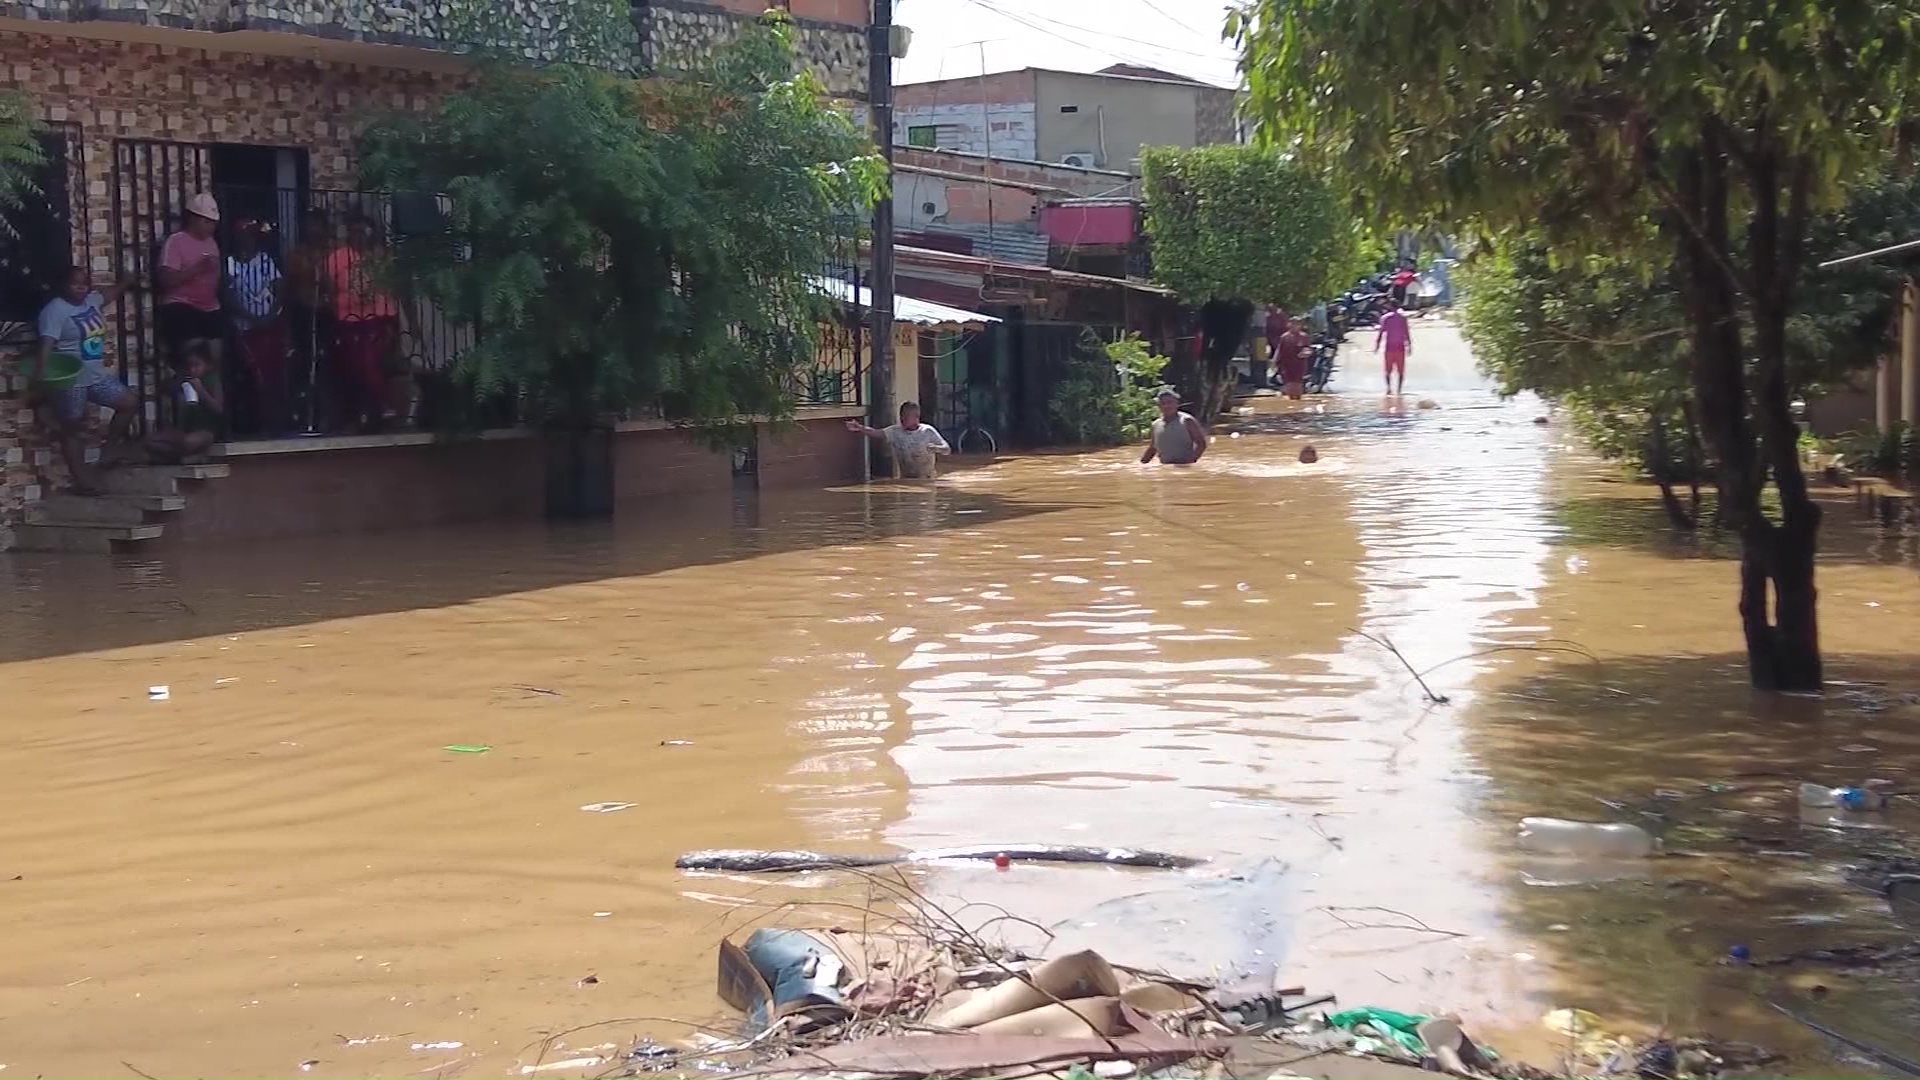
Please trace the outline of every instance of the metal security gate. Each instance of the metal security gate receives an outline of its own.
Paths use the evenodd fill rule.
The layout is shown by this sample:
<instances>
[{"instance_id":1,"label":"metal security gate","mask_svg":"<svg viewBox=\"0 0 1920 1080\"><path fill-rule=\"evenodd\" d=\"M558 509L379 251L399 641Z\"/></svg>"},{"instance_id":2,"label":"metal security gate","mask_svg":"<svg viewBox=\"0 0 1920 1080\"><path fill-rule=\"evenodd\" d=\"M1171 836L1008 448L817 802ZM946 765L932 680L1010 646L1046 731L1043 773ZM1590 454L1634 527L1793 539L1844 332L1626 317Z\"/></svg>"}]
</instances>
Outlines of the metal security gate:
<instances>
[{"instance_id":1,"label":"metal security gate","mask_svg":"<svg viewBox=\"0 0 1920 1080\"><path fill-rule=\"evenodd\" d=\"M125 139L114 141L111 193L111 223L115 276L132 278L142 287L117 305L117 345L122 374L144 405L136 425L142 434L166 419L165 363L157 344L153 311L157 253L166 236L179 226L186 203L196 193L211 190L210 146L191 143Z\"/></svg>"}]
</instances>

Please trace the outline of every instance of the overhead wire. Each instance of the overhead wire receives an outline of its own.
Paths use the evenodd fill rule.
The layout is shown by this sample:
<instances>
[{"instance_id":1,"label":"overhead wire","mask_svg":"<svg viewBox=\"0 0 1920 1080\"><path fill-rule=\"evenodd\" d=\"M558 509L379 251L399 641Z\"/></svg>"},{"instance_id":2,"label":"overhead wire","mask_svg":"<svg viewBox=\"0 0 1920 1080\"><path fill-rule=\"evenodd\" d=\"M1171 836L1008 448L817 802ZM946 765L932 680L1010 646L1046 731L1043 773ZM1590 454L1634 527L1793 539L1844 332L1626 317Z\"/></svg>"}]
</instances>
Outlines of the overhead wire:
<instances>
[{"instance_id":1,"label":"overhead wire","mask_svg":"<svg viewBox=\"0 0 1920 1080\"><path fill-rule=\"evenodd\" d=\"M1079 40L1035 24L1032 19L1078 34L1091 35L1144 47L1162 53L1172 53L1201 59L1216 60L1221 58L1218 53L1207 53L1186 49L1068 22L1035 12L1010 10L999 5L1015 0L970 0L975 4L1060 40L1096 51L1104 51L1142 66L1153 67L1154 63L1136 56L1124 56L1118 50L1097 47L1083 40Z\"/></svg>"}]
</instances>

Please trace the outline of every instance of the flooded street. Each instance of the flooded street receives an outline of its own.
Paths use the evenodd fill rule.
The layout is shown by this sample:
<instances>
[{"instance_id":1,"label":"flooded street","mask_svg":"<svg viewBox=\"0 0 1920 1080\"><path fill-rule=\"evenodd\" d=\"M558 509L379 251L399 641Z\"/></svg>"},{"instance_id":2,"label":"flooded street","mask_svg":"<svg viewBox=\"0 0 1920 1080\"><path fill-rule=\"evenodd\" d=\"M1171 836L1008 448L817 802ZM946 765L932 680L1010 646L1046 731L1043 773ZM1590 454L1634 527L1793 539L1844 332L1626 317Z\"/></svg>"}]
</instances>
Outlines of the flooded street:
<instances>
[{"instance_id":1,"label":"flooded street","mask_svg":"<svg viewBox=\"0 0 1920 1080\"><path fill-rule=\"evenodd\" d=\"M0 959L0 1063L9 1075L289 1075L507 1075L544 1033L619 1018L715 1016L714 943L789 900L861 901L858 880L749 880L674 872L677 854L711 846L859 851L1022 842L1139 846L1211 858L1194 872L949 865L914 873L929 895L997 905L1134 964L1308 986L1352 1004L1453 1012L1510 1055L1546 1045L1539 1014L1578 1005L1619 1024L1748 1038L1792 1054L1795 1075L1873 1075L1767 1007L1770 996L1880 1041L1916 1027L1912 986L1821 969L1738 969L1718 963L1734 943L1765 956L1810 946L1906 940L1878 897L1846 887L1835 868L1848 841L1794 816L1797 783L1920 777L1920 710L1898 696L1920 688L1920 593L1910 540L1882 539L1840 501L1830 509L1820 583L1830 678L1848 683L1826 701L1762 699L1746 691L1732 567L1704 545L1669 538L1653 497L1589 457L1537 402L1494 399L1449 326L1419 326L1404 409L1383 406L1370 357L1349 354L1342 394L1297 405L1261 398L1193 469L1138 466L1138 448L964 465L932 487L898 484L659 506L604 528L484 527L188 552L158 560L0 557L0 916L18 931ZM1514 822L1530 814L1605 819L1601 798L1639 801L1715 782L1732 789L1668 836L1679 856L1634 865L1619 880L1570 882L1514 853ZM574 1047L670 1030L632 1019L573 1037ZM1911 838L1920 824L1910 803L1883 818ZM1401 662L1387 640L1447 703L1432 705Z\"/></svg>"}]
</instances>

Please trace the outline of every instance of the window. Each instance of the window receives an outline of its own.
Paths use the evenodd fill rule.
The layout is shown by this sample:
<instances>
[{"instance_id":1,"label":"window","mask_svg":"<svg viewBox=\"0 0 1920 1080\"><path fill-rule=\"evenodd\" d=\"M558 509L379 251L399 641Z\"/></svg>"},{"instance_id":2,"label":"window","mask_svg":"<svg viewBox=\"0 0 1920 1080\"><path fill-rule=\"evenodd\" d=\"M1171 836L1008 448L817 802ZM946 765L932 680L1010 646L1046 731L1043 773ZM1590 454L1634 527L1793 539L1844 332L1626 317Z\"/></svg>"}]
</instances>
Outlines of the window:
<instances>
[{"instance_id":1,"label":"window","mask_svg":"<svg viewBox=\"0 0 1920 1080\"><path fill-rule=\"evenodd\" d=\"M920 148L933 149L937 148L938 144L939 129L938 125L925 125L921 126L909 126L907 133L909 146Z\"/></svg>"}]
</instances>

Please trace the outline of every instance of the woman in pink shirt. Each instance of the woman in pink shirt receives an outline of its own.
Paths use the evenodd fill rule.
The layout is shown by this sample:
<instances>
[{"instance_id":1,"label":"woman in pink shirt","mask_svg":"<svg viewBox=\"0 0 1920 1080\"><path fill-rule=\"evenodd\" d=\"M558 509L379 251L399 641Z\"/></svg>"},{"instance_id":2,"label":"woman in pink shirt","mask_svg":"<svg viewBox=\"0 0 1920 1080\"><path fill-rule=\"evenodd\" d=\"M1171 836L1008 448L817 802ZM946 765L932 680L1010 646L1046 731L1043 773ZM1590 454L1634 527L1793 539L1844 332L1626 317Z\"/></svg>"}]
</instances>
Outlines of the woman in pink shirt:
<instances>
[{"instance_id":1,"label":"woman in pink shirt","mask_svg":"<svg viewBox=\"0 0 1920 1080\"><path fill-rule=\"evenodd\" d=\"M333 249L322 264L323 277L335 319L334 352L335 367L346 397L346 415L371 428L394 419L399 409L400 392L385 370L400 341L399 304L375 281L371 223L361 215L349 221L347 242Z\"/></svg>"},{"instance_id":2,"label":"woman in pink shirt","mask_svg":"<svg viewBox=\"0 0 1920 1080\"><path fill-rule=\"evenodd\" d=\"M1380 352L1383 344L1385 348L1385 375L1388 395L1400 393L1404 385L1406 359L1411 350L1410 324L1396 301L1388 300L1387 310L1380 320L1375 351Z\"/></svg>"},{"instance_id":3,"label":"woman in pink shirt","mask_svg":"<svg viewBox=\"0 0 1920 1080\"><path fill-rule=\"evenodd\" d=\"M221 259L215 233L220 213L216 200L209 194L199 192L188 201L180 229L164 240L156 269L155 323L158 334L172 361L178 362L195 342L206 341L217 381L226 330L220 297Z\"/></svg>"}]
</instances>

